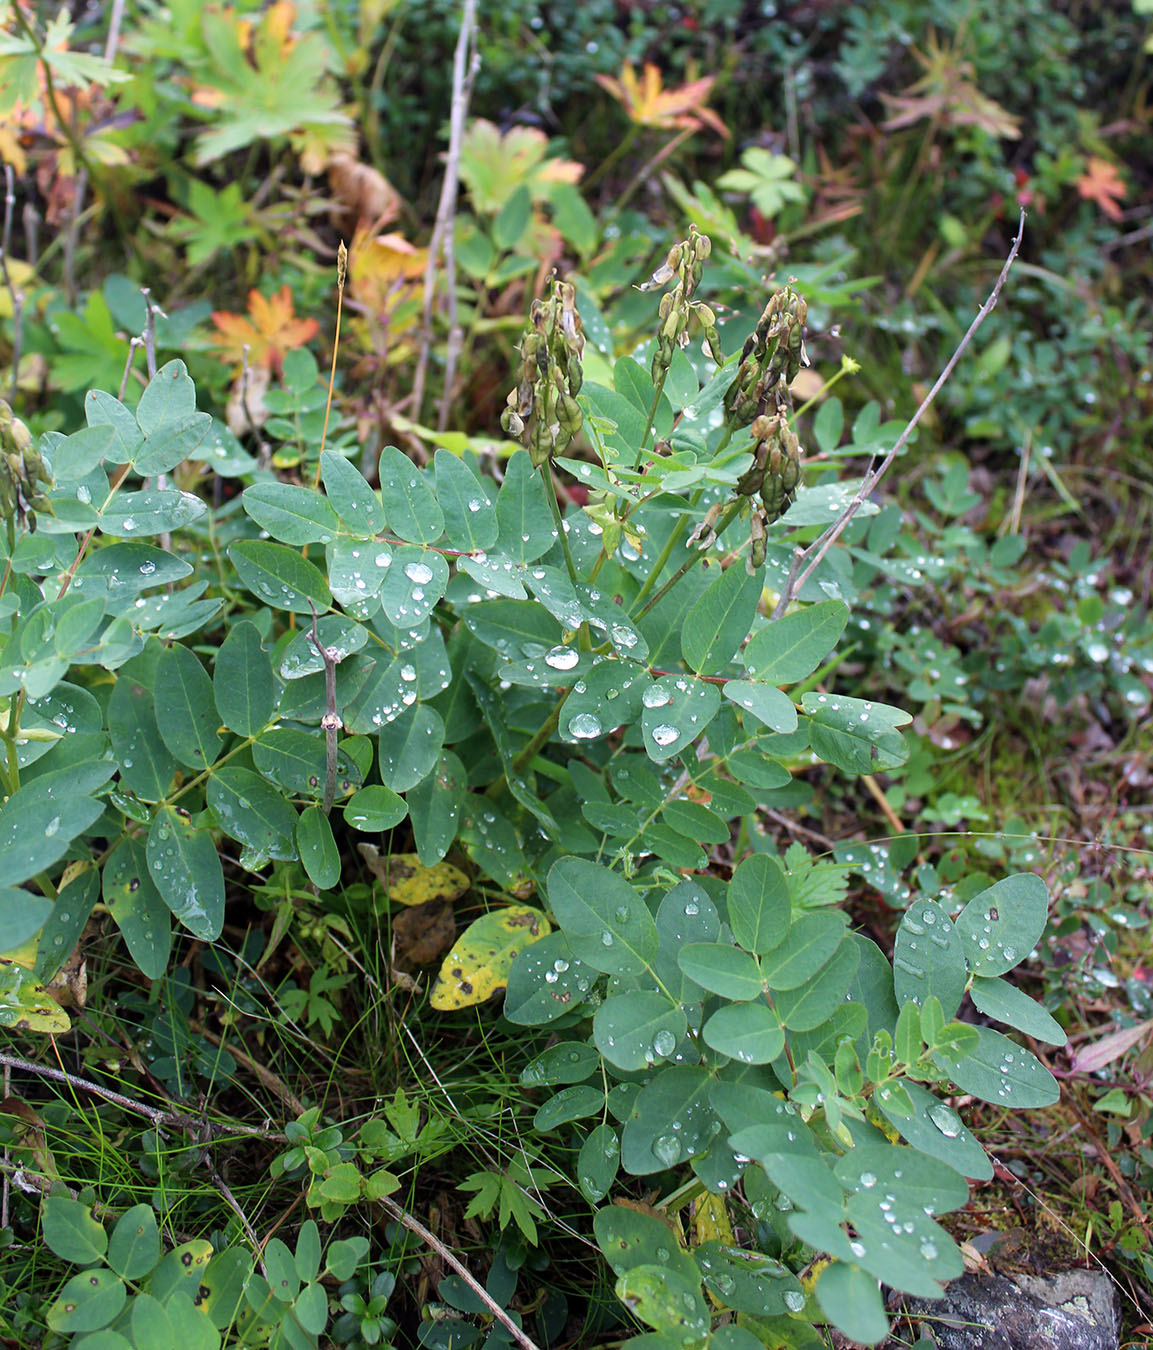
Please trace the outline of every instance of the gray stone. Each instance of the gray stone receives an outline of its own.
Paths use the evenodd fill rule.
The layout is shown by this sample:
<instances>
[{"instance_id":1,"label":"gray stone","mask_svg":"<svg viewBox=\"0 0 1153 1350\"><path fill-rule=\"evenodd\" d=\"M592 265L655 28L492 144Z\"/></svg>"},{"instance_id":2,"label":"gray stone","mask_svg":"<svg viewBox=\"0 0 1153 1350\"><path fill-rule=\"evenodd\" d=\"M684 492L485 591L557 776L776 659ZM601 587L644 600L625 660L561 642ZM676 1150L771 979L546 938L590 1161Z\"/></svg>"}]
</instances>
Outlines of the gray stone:
<instances>
[{"instance_id":1,"label":"gray stone","mask_svg":"<svg viewBox=\"0 0 1153 1350\"><path fill-rule=\"evenodd\" d=\"M1103 1273L1076 1269L1045 1277L1018 1274L1013 1277L966 1275L950 1283L942 1300L916 1302L913 1312L922 1319L921 1330L933 1336L940 1350L1119 1350L1120 1310L1113 1282Z\"/></svg>"}]
</instances>

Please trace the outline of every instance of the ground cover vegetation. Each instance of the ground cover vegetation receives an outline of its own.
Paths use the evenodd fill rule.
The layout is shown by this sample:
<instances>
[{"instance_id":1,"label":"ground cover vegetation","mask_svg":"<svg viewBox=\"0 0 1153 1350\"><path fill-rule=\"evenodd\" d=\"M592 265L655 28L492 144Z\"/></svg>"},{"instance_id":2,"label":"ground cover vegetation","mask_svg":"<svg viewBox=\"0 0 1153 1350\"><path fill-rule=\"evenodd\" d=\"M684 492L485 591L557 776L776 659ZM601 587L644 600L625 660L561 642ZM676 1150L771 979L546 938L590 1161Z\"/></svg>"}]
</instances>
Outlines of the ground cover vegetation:
<instances>
[{"instance_id":1,"label":"ground cover vegetation","mask_svg":"<svg viewBox=\"0 0 1153 1350\"><path fill-rule=\"evenodd\" d=\"M934 1343L923 1304L968 1267L1102 1265L1117 1283L1131 1336L1148 1335L1153 1271L1145 1199L1153 1179L1150 924L1151 488L1149 5L913 0L875 7L704 0L647 4L374 0L344 4L114 3L71 13L27 0L0 24L0 150L5 176L0 277L0 1065L0 1326L12 1346L631 1346L638 1350Z\"/></svg>"}]
</instances>

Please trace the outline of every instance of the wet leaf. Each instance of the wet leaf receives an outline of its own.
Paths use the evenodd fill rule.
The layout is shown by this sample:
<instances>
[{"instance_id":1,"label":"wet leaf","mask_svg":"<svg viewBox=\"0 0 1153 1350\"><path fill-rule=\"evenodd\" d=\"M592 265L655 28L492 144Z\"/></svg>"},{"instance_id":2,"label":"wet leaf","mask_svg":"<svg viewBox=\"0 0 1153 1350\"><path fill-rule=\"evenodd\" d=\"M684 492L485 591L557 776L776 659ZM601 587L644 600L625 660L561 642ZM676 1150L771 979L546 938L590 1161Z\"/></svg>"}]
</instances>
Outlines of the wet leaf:
<instances>
[{"instance_id":1,"label":"wet leaf","mask_svg":"<svg viewBox=\"0 0 1153 1350\"><path fill-rule=\"evenodd\" d=\"M37 981L31 972L7 957L0 957L0 1025L11 1030L59 1035L68 1031L70 1024L67 1014L52 997L48 989Z\"/></svg>"},{"instance_id":2,"label":"wet leaf","mask_svg":"<svg viewBox=\"0 0 1153 1350\"><path fill-rule=\"evenodd\" d=\"M430 996L431 1007L441 1011L454 1010L484 1002L506 987L514 956L551 932L551 926L543 914L527 906L512 906L483 916L470 925L457 940L442 966Z\"/></svg>"},{"instance_id":3,"label":"wet leaf","mask_svg":"<svg viewBox=\"0 0 1153 1350\"><path fill-rule=\"evenodd\" d=\"M391 901L406 906L422 905L434 900L454 901L464 894L471 884L467 874L443 860L426 867L416 854L399 853L383 854L373 845L363 843L358 845L358 850Z\"/></svg>"}]
</instances>

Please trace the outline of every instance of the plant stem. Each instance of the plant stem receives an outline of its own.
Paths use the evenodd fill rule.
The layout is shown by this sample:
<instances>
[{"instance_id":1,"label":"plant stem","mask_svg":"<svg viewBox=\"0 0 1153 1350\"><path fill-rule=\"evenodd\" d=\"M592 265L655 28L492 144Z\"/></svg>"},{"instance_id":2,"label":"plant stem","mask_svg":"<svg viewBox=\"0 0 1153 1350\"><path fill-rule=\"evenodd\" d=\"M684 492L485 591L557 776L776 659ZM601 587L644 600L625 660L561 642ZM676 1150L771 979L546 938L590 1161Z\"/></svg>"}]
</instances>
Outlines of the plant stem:
<instances>
[{"instance_id":1,"label":"plant stem","mask_svg":"<svg viewBox=\"0 0 1153 1350\"><path fill-rule=\"evenodd\" d=\"M636 453L633 466L633 472L637 471L644 453L645 444L652 430L667 374L667 369L662 368L659 377L654 383L654 394L645 425Z\"/></svg>"},{"instance_id":2,"label":"plant stem","mask_svg":"<svg viewBox=\"0 0 1153 1350\"><path fill-rule=\"evenodd\" d=\"M630 616L639 619L651 610L679 581L686 573L704 557L707 550L701 549L690 556L667 583L658 590L640 610ZM739 496L727 506L719 518L715 527L715 533L719 537L739 512L745 498Z\"/></svg>"}]
</instances>

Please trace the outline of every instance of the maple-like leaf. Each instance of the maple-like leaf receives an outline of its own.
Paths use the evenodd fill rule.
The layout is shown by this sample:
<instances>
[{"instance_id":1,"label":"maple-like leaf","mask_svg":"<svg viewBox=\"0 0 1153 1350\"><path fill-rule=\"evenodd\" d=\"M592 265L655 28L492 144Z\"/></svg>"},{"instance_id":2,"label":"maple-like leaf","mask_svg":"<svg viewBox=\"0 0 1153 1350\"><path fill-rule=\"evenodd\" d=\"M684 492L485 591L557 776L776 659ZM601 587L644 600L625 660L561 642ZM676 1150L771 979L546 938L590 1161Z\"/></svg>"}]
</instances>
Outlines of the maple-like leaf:
<instances>
[{"instance_id":1,"label":"maple-like leaf","mask_svg":"<svg viewBox=\"0 0 1153 1350\"><path fill-rule=\"evenodd\" d=\"M216 113L211 126L196 139L196 162L202 166L250 144L280 137L290 138L296 150L308 158L307 171L318 172L330 152L348 152L353 142L350 117L339 103L339 92L328 75L332 55L318 32L294 33L296 7L288 0L277 0L258 17L241 17L233 7L206 7L201 21L203 40L211 58L199 73L200 82L192 90L192 103Z\"/></svg>"},{"instance_id":2,"label":"maple-like leaf","mask_svg":"<svg viewBox=\"0 0 1153 1350\"><path fill-rule=\"evenodd\" d=\"M1095 202L1103 213L1114 221L1122 220L1122 211L1118 203L1127 196L1127 188L1114 163L1099 157L1089 157L1085 171L1077 181L1078 192L1081 197Z\"/></svg>"},{"instance_id":3,"label":"maple-like leaf","mask_svg":"<svg viewBox=\"0 0 1153 1350\"><path fill-rule=\"evenodd\" d=\"M427 250L414 245L397 232L372 236L367 230L358 230L350 247L348 268L350 292L353 300L376 321L387 322L393 334L416 319L415 309L398 315L396 311L418 294L427 263Z\"/></svg>"},{"instance_id":4,"label":"maple-like leaf","mask_svg":"<svg viewBox=\"0 0 1153 1350\"><path fill-rule=\"evenodd\" d=\"M287 283L274 296L265 298L256 288L249 291L248 317L228 312L213 312L212 319L220 334L213 345L231 357L239 367L244 360L243 347L248 346L248 363L252 366L264 366L279 373L284 356L287 352L308 342L320 330L316 319L295 318L292 293Z\"/></svg>"},{"instance_id":5,"label":"maple-like leaf","mask_svg":"<svg viewBox=\"0 0 1153 1350\"><path fill-rule=\"evenodd\" d=\"M548 140L544 133L533 127L515 126L503 133L492 123L484 119L475 119L462 138L459 174L468 188L475 208L485 214L497 214L519 187L527 187L532 202L547 201L551 187L558 184L576 184L583 173L583 166L575 161L547 158Z\"/></svg>"},{"instance_id":6,"label":"maple-like leaf","mask_svg":"<svg viewBox=\"0 0 1153 1350\"><path fill-rule=\"evenodd\" d=\"M926 119L932 119L948 127L976 126L999 138L1016 139L1020 137L1019 119L994 100L983 94L974 82L974 68L971 62L961 59L956 48L942 47L934 33L930 32L925 52L912 48L912 53L926 73L898 96L880 95L891 114L884 124L885 130L896 130Z\"/></svg>"},{"instance_id":7,"label":"maple-like leaf","mask_svg":"<svg viewBox=\"0 0 1153 1350\"><path fill-rule=\"evenodd\" d=\"M622 106L631 121L638 125L663 129L685 128L698 129L707 125L725 138L731 134L718 115L705 105L715 82L715 76L708 76L665 90L659 68L654 63L646 63L639 78L630 62L625 62L619 78L599 74L595 78Z\"/></svg>"}]
</instances>

